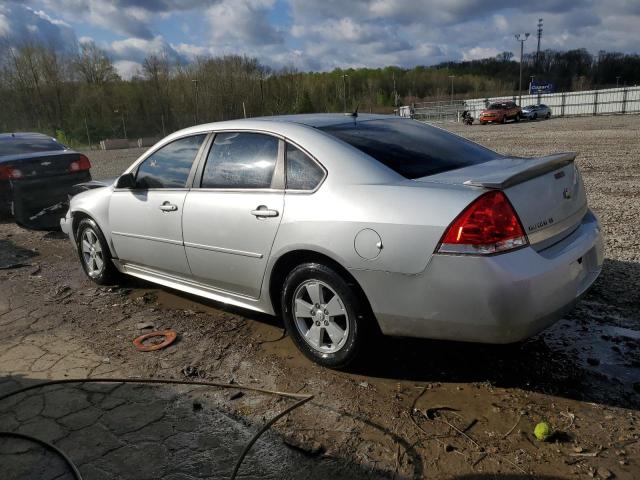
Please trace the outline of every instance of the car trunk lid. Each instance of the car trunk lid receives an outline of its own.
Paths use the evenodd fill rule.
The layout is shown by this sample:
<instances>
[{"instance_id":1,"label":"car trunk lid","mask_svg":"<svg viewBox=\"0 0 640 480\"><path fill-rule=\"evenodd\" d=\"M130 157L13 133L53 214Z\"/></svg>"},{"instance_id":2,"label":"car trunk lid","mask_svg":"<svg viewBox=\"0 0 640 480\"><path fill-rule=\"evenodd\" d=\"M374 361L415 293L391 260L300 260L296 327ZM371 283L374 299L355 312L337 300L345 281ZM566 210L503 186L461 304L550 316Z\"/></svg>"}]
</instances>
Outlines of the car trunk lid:
<instances>
[{"instance_id":1,"label":"car trunk lid","mask_svg":"<svg viewBox=\"0 0 640 480\"><path fill-rule=\"evenodd\" d=\"M471 188L496 189L504 191L519 216L530 243L537 250L541 250L563 239L577 228L587 211L587 201L582 179L574 163L576 154L571 152L533 158L511 157L503 157L480 164L420 179L418 181L464 185Z\"/></svg>"},{"instance_id":2,"label":"car trunk lid","mask_svg":"<svg viewBox=\"0 0 640 480\"><path fill-rule=\"evenodd\" d=\"M58 175L70 172L72 163L80 159L80 154L73 151L53 151L49 152L43 152L14 155L2 157L2 161L0 165L14 168L20 171L22 178L44 177Z\"/></svg>"}]
</instances>

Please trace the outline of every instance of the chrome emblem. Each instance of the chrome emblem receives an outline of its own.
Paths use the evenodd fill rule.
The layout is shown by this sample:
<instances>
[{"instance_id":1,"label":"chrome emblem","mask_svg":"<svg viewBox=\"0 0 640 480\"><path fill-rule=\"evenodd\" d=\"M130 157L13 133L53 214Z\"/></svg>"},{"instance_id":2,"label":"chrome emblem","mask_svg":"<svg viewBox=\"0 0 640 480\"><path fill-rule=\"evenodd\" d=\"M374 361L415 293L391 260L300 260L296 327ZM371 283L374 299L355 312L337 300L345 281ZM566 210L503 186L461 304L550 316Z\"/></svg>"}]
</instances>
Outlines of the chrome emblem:
<instances>
[{"instance_id":1,"label":"chrome emblem","mask_svg":"<svg viewBox=\"0 0 640 480\"><path fill-rule=\"evenodd\" d=\"M569 200L567 199L571 199L572 195L572 191L570 188L566 187L563 191L563 198Z\"/></svg>"}]
</instances>

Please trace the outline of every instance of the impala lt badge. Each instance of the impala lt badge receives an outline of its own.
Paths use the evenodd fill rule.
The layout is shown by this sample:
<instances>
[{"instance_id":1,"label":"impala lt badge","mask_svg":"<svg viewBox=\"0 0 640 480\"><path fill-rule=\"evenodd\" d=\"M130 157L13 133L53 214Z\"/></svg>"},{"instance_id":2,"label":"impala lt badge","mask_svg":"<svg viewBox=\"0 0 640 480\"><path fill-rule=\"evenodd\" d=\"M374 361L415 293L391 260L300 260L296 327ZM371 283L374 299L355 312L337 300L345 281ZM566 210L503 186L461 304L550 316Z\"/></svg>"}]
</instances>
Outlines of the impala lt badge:
<instances>
[{"instance_id":1,"label":"impala lt badge","mask_svg":"<svg viewBox=\"0 0 640 480\"><path fill-rule=\"evenodd\" d=\"M571 199L572 195L572 189L571 189L568 187L566 187L563 191L563 198L568 200Z\"/></svg>"}]
</instances>

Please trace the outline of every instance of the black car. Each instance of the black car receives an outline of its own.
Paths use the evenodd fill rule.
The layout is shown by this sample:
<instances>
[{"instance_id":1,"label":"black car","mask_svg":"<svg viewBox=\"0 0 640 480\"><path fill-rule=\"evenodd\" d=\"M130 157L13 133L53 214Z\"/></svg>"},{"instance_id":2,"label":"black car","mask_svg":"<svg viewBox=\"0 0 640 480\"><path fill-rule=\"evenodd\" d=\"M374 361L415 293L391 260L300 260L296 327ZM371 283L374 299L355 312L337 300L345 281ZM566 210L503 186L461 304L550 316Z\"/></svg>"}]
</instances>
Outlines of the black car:
<instances>
[{"instance_id":1,"label":"black car","mask_svg":"<svg viewBox=\"0 0 640 480\"><path fill-rule=\"evenodd\" d=\"M91 180L90 170L91 166L89 159L84 155L73 150L60 143L56 139L40 133L0 133L0 213L13 216L18 224L26 227L47 229L59 227L59 218L64 216L68 195L74 191L74 185Z\"/></svg>"}]
</instances>

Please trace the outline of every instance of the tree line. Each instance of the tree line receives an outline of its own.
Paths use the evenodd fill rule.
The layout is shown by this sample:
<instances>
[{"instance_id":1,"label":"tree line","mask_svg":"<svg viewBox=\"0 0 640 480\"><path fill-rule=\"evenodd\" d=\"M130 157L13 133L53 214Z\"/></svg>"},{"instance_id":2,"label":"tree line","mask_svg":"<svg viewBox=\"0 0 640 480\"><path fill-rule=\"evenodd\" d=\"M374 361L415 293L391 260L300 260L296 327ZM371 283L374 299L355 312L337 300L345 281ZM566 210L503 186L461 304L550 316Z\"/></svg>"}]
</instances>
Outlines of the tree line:
<instances>
[{"instance_id":1,"label":"tree line","mask_svg":"<svg viewBox=\"0 0 640 480\"><path fill-rule=\"evenodd\" d=\"M139 72L130 79L120 78L108 54L93 43L82 43L77 52L61 51L48 45L26 43L16 46L0 45L0 131L34 130L49 133L72 145L98 141L107 138L160 136L193 124L251 116L317 112L338 112L358 108L360 112L392 112L395 106L423 101L442 100L512 95L518 90L519 64L509 51L492 58L459 62L448 62L433 66L338 69L328 72L301 72L291 68L273 69L247 56L200 57L189 63L170 62L167 55L148 55ZM531 77L554 83L557 91L632 85L640 79L640 56L602 51L595 56L582 49L563 52L545 50L537 57L533 53L523 58L523 90Z\"/></svg>"}]
</instances>

